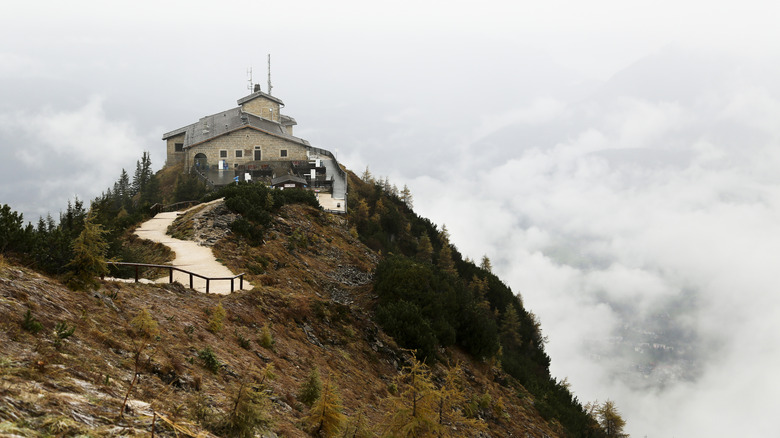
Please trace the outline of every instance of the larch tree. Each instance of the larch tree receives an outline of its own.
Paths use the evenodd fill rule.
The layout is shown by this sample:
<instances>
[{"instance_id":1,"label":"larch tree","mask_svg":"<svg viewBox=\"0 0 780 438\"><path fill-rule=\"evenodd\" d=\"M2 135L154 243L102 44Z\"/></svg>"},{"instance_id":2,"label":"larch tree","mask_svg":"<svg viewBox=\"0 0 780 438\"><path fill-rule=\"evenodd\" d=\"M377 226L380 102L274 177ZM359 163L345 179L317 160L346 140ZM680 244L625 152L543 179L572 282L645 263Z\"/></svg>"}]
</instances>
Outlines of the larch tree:
<instances>
[{"instance_id":1,"label":"larch tree","mask_svg":"<svg viewBox=\"0 0 780 438\"><path fill-rule=\"evenodd\" d=\"M108 273L108 262L107 258L108 244L104 237L106 232L100 224L95 223L94 216L91 211L85 220L83 230L72 242L73 258L67 265L71 272L66 279L66 283L75 290L86 289L97 284L96 277L101 277Z\"/></svg>"},{"instance_id":2,"label":"larch tree","mask_svg":"<svg viewBox=\"0 0 780 438\"><path fill-rule=\"evenodd\" d=\"M431 263L432 256L433 250L432 244L429 237L427 233L423 233L421 237L419 238L417 254L416 256L419 261L426 263Z\"/></svg>"},{"instance_id":3,"label":"larch tree","mask_svg":"<svg viewBox=\"0 0 780 438\"><path fill-rule=\"evenodd\" d=\"M606 400L603 404L596 409L597 419L607 437L627 437L627 435L623 433L623 429L625 426L625 421L620 414L614 402L610 400Z\"/></svg>"},{"instance_id":4,"label":"larch tree","mask_svg":"<svg viewBox=\"0 0 780 438\"><path fill-rule=\"evenodd\" d=\"M396 384L398 388L398 394L384 400L386 415L381 425L380 437L432 437L437 436L438 425L436 411L436 388L432 382L429 369L413 355L410 357L411 364L404 368L404 373L397 378Z\"/></svg>"},{"instance_id":5,"label":"larch tree","mask_svg":"<svg viewBox=\"0 0 780 438\"><path fill-rule=\"evenodd\" d=\"M480 268L484 270L492 273L492 265L490 260L487 255L483 255L480 266Z\"/></svg>"},{"instance_id":6,"label":"larch tree","mask_svg":"<svg viewBox=\"0 0 780 438\"><path fill-rule=\"evenodd\" d=\"M384 408L387 413L380 427L379 434L383 437L409 437L422 438L427 437L476 436L485 429L485 425L481 420L468 418L464 414L464 406L467 402L467 397L463 390L462 371L459 366L448 368L442 379L440 388L434 384L430 369L413 356L410 365L404 368L404 373L397 378L396 383L398 390L397 394L384 400Z\"/></svg>"},{"instance_id":7,"label":"larch tree","mask_svg":"<svg viewBox=\"0 0 780 438\"><path fill-rule=\"evenodd\" d=\"M404 184L403 188L400 193L400 198L409 209L413 209L413 197L410 190L406 184Z\"/></svg>"},{"instance_id":8,"label":"larch tree","mask_svg":"<svg viewBox=\"0 0 780 438\"><path fill-rule=\"evenodd\" d=\"M373 177L369 169L369 166L367 165L361 177L361 180L366 183L370 183L373 181Z\"/></svg>"},{"instance_id":9,"label":"larch tree","mask_svg":"<svg viewBox=\"0 0 780 438\"><path fill-rule=\"evenodd\" d=\"M440 437L459 436L477 436L479 431L484 431L486 427L485 423L475 418L466 418L463 407L468 401L465 393L462 389L462 370L458 364L447 370L440 388L434 394L437 424L436 431L436 436Z\"/></svg>"},{"instance_id":10,"label":"larch tree","mask_svg":"<svg viewBox=\"0 0 780 438\"><path fill-rule=\"evenodd\" d=\"M308 415L304 418L304 422L308 427L310 432L316 436L332 437L339 433L347 417L343 413L343 408L341 399L334 384L327 378L323 386L321 395L314 403Z\"/></svg>"},{"instance_id":11,"label":"larch tree","mask_svg":"<svg viewBox=\"0 0 780 438\"><path fill-rule=\"evenodd\" d=\"M442 245L438 255L437 265L442 271L452 275L458 275L452 257L452 252L449 241L450 235L446 225L443 225L439 236L439 240Z\"/></svg>"}]
</instances>

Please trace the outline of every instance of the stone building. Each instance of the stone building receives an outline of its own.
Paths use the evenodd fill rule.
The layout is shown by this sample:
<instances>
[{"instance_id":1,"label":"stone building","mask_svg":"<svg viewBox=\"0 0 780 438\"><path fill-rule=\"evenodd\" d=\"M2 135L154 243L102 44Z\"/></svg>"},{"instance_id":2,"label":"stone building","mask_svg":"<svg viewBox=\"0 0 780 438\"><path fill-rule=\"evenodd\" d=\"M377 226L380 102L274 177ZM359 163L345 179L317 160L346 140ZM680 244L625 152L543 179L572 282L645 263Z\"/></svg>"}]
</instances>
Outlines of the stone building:
<instances>
[{"instance_id":1,"label":"stone building","mask_svg":"<svg viewBox=\"0 0 780 438\"><path fill-rule=\"evenodd\" d=\"M329 195L340 208L332 210L346 210L346 173L339 165L334 155L329 151L314 147L307 141L293 135L293 127L298 123L291 117L281 114L282 101L276 97L262 92L256 84L253 93L238 100L238 106L219 113L203 117L197 122L163 134L167 149L167 166L181 166L184 172L195 172L210 183L217 186L227 184L237 179L242 180L248 179L270 183L273 178L291 174L306 181L305 186ZM327 195L319 199L328 199ZM331 206L322 205L327 209Z\"/></svg>"}]
</instances>

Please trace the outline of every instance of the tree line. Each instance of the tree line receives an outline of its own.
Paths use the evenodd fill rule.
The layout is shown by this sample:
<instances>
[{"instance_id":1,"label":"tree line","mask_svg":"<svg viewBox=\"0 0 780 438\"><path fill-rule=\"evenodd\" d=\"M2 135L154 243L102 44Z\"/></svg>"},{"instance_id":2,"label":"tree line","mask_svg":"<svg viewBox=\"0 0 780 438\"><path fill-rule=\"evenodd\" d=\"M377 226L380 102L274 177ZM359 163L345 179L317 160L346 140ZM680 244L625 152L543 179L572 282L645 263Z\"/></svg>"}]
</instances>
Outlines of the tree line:
<instances>
[{"instance_id":1,"label":"tree line","mask_svg":"<svg viewBox=\"0 0 780 438\"><path fill-rule=\"evenodd\" d=\"M149 255L138 245L128 245L126 235L127 230L149 217L152 212L151 207L164 201L175 202L179 200L200 199L206 192L206 186L195 177L175 174L174 190L167 194L163 189L158 175L153 172L149 152L144 152L137 162L132 178L123 168L116 182L87 205L77 197L68 203L64 211L60 212L57 220L50 214L38 219L37 223L24 222L23 214L15 211L7 204L0 205L0 253L52 276L59 276L76 288L86 287L90 276L104 274L104 268L95 265L95 258L143 262Z\"/></svg>"}]
</instances>

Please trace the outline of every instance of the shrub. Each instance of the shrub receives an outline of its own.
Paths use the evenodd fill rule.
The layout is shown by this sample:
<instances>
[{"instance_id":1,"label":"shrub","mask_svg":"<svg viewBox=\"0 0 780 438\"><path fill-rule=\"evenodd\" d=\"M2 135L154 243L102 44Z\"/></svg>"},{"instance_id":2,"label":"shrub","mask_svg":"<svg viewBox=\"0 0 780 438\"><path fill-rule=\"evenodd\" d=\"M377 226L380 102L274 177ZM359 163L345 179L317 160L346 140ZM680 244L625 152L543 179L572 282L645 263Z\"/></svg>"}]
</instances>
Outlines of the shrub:
<instances>
[{"instance_id":1,"label":"shrub","mask_svg":"<svg viewBox=\"0 0 780 438\"><path fill-rule=\"evenodd\" d=\"M258 342L261 346L267 349L271 349L273 347L274 341L268 324L264 324L261 329L260 336Z\"/></svg>"},{"instance_id":2,"label":"shrub","mask_svg":"<svg viewBox=\"0 0 780 438\"><path fill-rule=\"evenodd\" d=\"M314 367L307 378L302 384L299 390L298 399L304 404L311 407L320 396L322 391L322 383L318 368Z\"/></svg>"},{"instance_id":3,"label":"shrub","mask_svg":"<svg viewBox=\"0 0 780 438\"><path fill-rule=\"evenodd\" d=\"M215 334L222 330L224 326L224 320L226 316L226 311L220 302L219 304L210 311L211 315L208 322L208 330Z\"/></svg>"},{"instance_id":4,"label":"shrub","mask_svg":"<svg viewBox=\"0 0 780 438\"><path fill-rule=\"evenodd\" d=\"M157 336L159 333L158 323L151 317L151 315L147 309L142 309L139 313L130 323L130 324L134 331L136 336L143 338L150 339Z\"/></svg>"},{"instance_id":5,"label":"shrub","mask_svg":"<svg viewBox=\"0 0 780 438\"><path fill-rule=\"evenodd\" d=\"M68 326L66 322L61 322L56 323L54 331L55 336L54 340L54 344L57 348L61 345L62 341L72 336L75 331L75 326Z\"/></svg>"},{"instance_id":6,"label":"shrub","mask_svg":"<svg viewBox=\"0 0 780 438\"><path fill-rule=\"evenodd\" d=\"M203 362L205 368L216 374L221 366L221 364L215 354L209 346L204 349L199 351L198 356Z\"/></svg>"},{"instance_id":7,"label":"shrub","mask_svg":"<svg viewBox=\"0 0 780 438\"><path fill-rule=\"evenodd\" d=\"M28 309L21 324L22 328L27 331L33 333L31 334L36 334L42 330L43 326L40 322L33 317L30 310Z\"/></svg>"},{"instance_id":8,"label":"shrub","mask_svg":"<svg viewBox=\"0 0 780 438\"><path fill-rule=\"evenodd\" d=\"M238 389L230 404L232 408L224 416L214 423L210 425L209 429L213 432L221 436L245 438L255 437L257 432L267 429L271 424L271 419L268 413L269 409L269 405L268 400L264 393L247 386L242 383Z\"/></svg>"},{"instance_id":9,"label":"shrub","mask_svg":"<svg viewBox=\"0 0 780 438\"><path fill-rule=\"evenodd\" d=\"M235 333L237 340L238 343L241 348L248 350L251 348L251 344L249 340L236 330Z\"/></svg>"}]
</instances>

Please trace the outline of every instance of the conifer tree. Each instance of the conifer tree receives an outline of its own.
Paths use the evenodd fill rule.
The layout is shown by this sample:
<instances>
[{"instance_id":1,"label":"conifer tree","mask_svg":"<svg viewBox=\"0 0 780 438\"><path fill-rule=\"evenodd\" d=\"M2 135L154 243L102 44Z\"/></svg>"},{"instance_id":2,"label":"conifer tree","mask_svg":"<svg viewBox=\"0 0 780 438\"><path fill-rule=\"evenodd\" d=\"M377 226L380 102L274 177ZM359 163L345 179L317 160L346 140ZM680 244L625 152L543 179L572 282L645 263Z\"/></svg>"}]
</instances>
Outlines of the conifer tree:
<instances>
[{"instance_id":1,"label":"conifer tree","mask_svg":"<svg viewBox=\"0 0 780 438\"><path fill-rule=\"evenodd\" d=\"M67 280L68 285L75 289L85 289L97 284L96 277L103 276L108 273L107 258L108 244L104 237L106 231L98 224L94 220L94 215L90 212L87 217L82 231L72 243L73 254L73 258L67 266L72 271Z\"/></svg>"},{"instance_id":2,"label":"conifer tree","mask_svg":"<svg viewBox=\"0 0 780 438\"><path fill-rule=\"evenodd\" d=\"M264 393L246 385L244 381L238 385L235 396L231 399L231 408L219 422L212 427L213 431L223 436L243 438L251 438L256 436L256 432L266 429L271 425L271 419L268 413L269 409L269 405L267 397Z\"/></svg>"},{"instance_id":3,"label":"conifer tree","mask_svg":"<svg viewBox=\"0 0 780 438\"><path fill-rule=\"evenodd\" d=\"M347 423L344 428L344 432L342 436L346 438L373 438L375 435L371 427L368 423L366 416L363 412L359 412L354 416L347 419Z\"/></svg>"},{"instance_id":4,"label":"conifer tree","mask_svg":"<svg viewBox=\"0 0 780 438\"><path fill-rule=\"evenodd\" d=\"M433 248L429 237L427 233L423 233L419 240L418 246L417 257L418 260L425 263L431 263Z\"/></svg>"},{"instance_id":5,"label":"conifer tree","mask_svg":"<svg viewBox=\"0 0 780 438\"><path fill-rule=\"evenodd\" d=\"M402 190L400 193L400 197L401 199L409 209L413 209L413 197L410 190L406 184L405 183Z\"/></svg>"},{"instance_id":6,"label":"conifer tree","mask_svg":"<svg viewBox=\"0 0 780 438\"><path fill-rule=\"evenodd\" d=\"M439 240L442 246L439 252L437 265L442 271L452 275L457 275L457 272L455 268L449 241L450 235L446 225L443 225L440 233L439 234Z\"/></svg>"},{"instance_id":7,"label":"conifer tree","mask_svg":"<svg viewBox=\"0 0 780 438\"><path fill-rule=\"evenodd\" d=\"M387 413L381 425L380 436L385 437L435 437L438 427L436 408L437 399L435 387L431 381L430 370L412 355L410 365L404 368L404 374L397 379L398 394L385 400L385 409Z\"/></svg>"},{"instance_id":8,"label":"conifer tree","mask_svg":"<svg viewBox=\"0 0 780 438\"><path fill-rule=\"evenodd\" d=\"M596 409L597 419L607 437L624 437L623 430L625 425L625 421L620 414L614 402L610 400L606 400L603 404Z\"/></svg>"},{"instance_id":9,"label":"conifer tree","mask_svg":"<svg viewBox=\"0 0 780 438\"><path fill-rule=\"evenodd\" d=\"M366 168L361 177L362 181L366 183L370 183L373 181L373 177L369 169L369 167L367 164Z\"/></svg>"},{"instance_id":10,"label":"conifer tree","mask_svg":"<svg viewBox=\"0 0 780 438\"><path fill-rule=\"evenodd\" d=\"M477 431L486 429L485 423L474 418L467 418L464 414L463 406L467 400L466 395L462 389L462 370L458 364L446 370L441 387L435 393L435 404L437 420L438 424L436 430L437 437L462 436L475 436Z\"/></svg>"},{"instance_id":11,"label":"conifer tree","mask_svg":"<svg viewBox=\"0 0 780 438\"><path fill-rule=\"evenodd\" d=\"M325 382L320 396L313 405L309 413L304 421L311 433L316 436L333 437L339 432L346 418L342 412L343 410L341 399L334 385L328 377Z\"/></svg>"},{"instance_id":12,"label":"conifer tree","mask_svg":"<svg viewBox=\"0 0 780 438\"><path fill-rule=\"evenodd\" d=\"M147 187L147 185L152 175L151 164L151 160L148 152L143 152L141 160L137 161L137 163L132 184L132 195L136 195L143 192Z\"/></svg>"},{"instance_id":13,"label":"conifer tree","mask_svg":"<svg viewBox=\"0 0 780 438\"><path fill-rule=\"evenodd\" d=\"M131 188L129 176L125 169L123 167L118 181L114 185L114 189L113 194L116 201L115 209L119 210L123 208L128 211L131 207Z\"/></svg>"},{"instance_id":14,"label":"conifer tree","mask_svg":"<svg viewBox=\"0 0 780 438\"><path fill-rule=\"evenodd\" d=\"M500 335L502 344L508 347L516 348L520 346L522 342L522 339L520 335L520 322L518 314L513 305L509 304L506 308L500 324Z\"/></svg>"},{"instance_id":15,"label":"conifer tree","mask_svg":"<svg viewBox=\"0 0 780 438\"><path fill-rule=\"evenodd\" d=\"M492 265L490 260L487 255L483 255L480 266L480 268L487 271L492 273Z\"/></svg>"},{"instance_id":16,"label":"conifer tree","mask_svg":"<svg viewBox=\"0 0 780 438\"><path fill-rule=\"evenodd\" d=\"M452 252L449 243L445 243L439 252L437 266L444 272L453 275L457 274L452 256Z\"/></svg>"},{"instance_id":17,"label":"conifer tree","mask_svg":"<svg viewBox=\"0 0 780 438\"><path fill-rule=\"evenodd\" d=\"M133 354L134 362L133 375L122 405L120 409L120 416L123 417L129 396L132 391L140 373L143 352L150 347L159 334L159 328L158 324L147 309L142 309L137 316L130 321L131 332L133 337Z\"/></svg>"},{"instance_id":18,"label":"conifer tree","mask_svg":"<svg viewBox=\"0 0 780 438\"><path fill-rule=\"evenodd\" d=\"M312 406L316 400L320 397L322 390L322 383L318 368L314 367L307 378L302 384L299 390L298 399L307 406Z\"/></svg>"}]
</instances>

